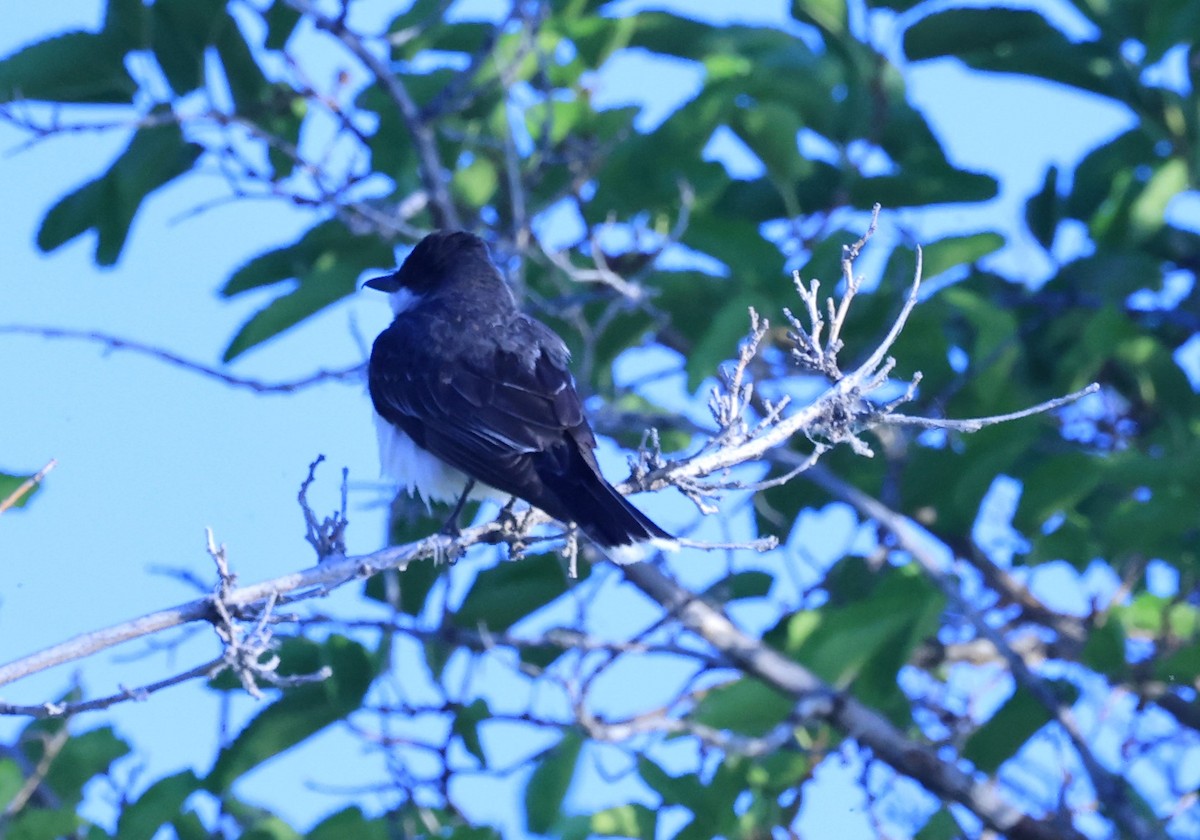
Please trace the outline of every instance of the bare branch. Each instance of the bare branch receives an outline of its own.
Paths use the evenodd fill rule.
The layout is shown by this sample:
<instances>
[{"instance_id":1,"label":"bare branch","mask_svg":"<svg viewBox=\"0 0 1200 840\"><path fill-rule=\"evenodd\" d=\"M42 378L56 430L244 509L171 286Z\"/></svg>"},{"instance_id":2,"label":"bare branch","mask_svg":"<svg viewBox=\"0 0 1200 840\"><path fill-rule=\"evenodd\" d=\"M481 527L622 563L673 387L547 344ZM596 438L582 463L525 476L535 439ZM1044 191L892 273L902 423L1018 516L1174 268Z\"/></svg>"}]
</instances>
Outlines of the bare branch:
<instances>
[{"instance_id":1,"label":"bare branch","mask_svg":"<svg viewBox=\"0 0 1200 840\"><path fill-rule=\"evenodd\" d=\"M19 325L0 325L0 334L16 334L37 336L42 338L76 340L100 344L107 349L126 351L156 359L192 372L216 379L230 386L243 388L262 394L293 393L329 381L358 381L364 376L365 364L358 364L345 368L330 370L321 370L297 380L274 383L231 375L225 371L181 356L171 351L134 340L96 331L45 326Z\"/></svg>"},{"instance_id":2,"label":"bare branch","mask_svg":"<svg viewBox=\"0 0 1200 840\"><path fill-rule=\"evenodd\" d=\"M323 595L344 584L390 569L402 569L414 560L433 557L440 552L444 556L453 549L483 541L501 533L500 523L489 523L464 530L458 538L437 534L411 544L387 548L369 555L332 560L312 568L279 576L253 585L227 588L220 597L224 610L232 616L243 609L265 607L271 600L280 605L316 594ZM100 630L82 634L36 653L0 666L0 686L63 663L78 660L128 641L196 621L212 621L216 618L214 596L209 596L150 613Z\"/></svg>"},{"instance_id":3,"label":"bare branch","mask_svg":"<svg viewBox=\"0 0 1200 840\"><path fill-rule=\"evenodd\" d=\"M881 425L914 426L921 428L940 429L972 433L988 426L1020 419L1034 415L1049 412L1097 392L1101 386L1094 382L1084 388L1066 395L1055 398L1021 410L1005 414L977 418L953 419L929 418L890 413L881 415L878 420Z\"/></svg>"},{"instance_id":4,"label":"bare branch","mask_svg":"<svg viewBox=\"0 0 1200 840\"><path fill-rule=\"evenodd\" d=\"M81 713L105 709L123 702L142 702L160 690L198 678L211 678L225 667L224 657L219 657L211 661L170 677L141 686L123 689L117 693L104 697L72 703L46 703L38 705L21 705L0 703L0 715L11 716L24 716L41 719L71 717Z\"/></svg>"},{"instance_id":5,"label":"bare branch","mask_svg":"<svg viewBox=\"0 0 1200 840\"><path fill-rule=\"evenodd\" d=\"M349 522L347 518L348 486L348 469L342 468L341 503L340 511L320 522L306 500L308 489L314 481L316 468L324 459L324 455L320 455L310 464L308 473L300 488L298 500L304 516L306 527L306 539L316 552L319 562L330 556L345 556L345 532Z\"/></svg>"},{"instance_id":6,"label":"bare branch","mask_svg":"<svg viewBox=\"0 0 1200 840\"><path fill-rule=\"evenodd\" d=\"M808 474L811 479L858 509L860 513L878 523L888 531L942 591L957 610L967 617L978 636L988 641L1003 657L1017 683L1030 692L1046 709L1067 735L1089 776L1103 808L1110 811L1114 819L1131 838L1155 838L1164 836L1160 827L1147 821L1137 808L1138 797L1130 789L1126 780L1104 767L1096 757L1081 730L1070 707L1061 702L996 628L962 594L957 580L929 550L927 541L921 539L919 527L908 518L894 511L862 491L823 470L813 470Z\"/></svg>"},{"instance_id":7,"label":"bare branch","mask_svg":"<svg viewBox=\"0 0 1200 840\"><path fill-rule=\"evenodd\" d=\"M1056 822L1036 820L1002 798L991 782L976 779L953 763L945 760L931 747L908 738L877 712L856 700L852 695L833 689L801 665L743 632L719 609L674 582L653 566L642 563L621 567L625 577L727 657L732 664L760 678L795 700L797 720L828 723L847 733L883 761L938 796L967 806L991 829L1020 840L1083 840L1083 835Z\"/></svg>"},{"instance_id":8,"label":"bare branch","mask_svg":"<svg viewBox=\"0 0 1200 840\"><path fill-rule=\"evenodd\" d=\"M726 393L709 402L721 430L709 445L685 460L667 463L659 469L642 474L636 484L627 483L622 490L651 490L674 485L689 493L690 481L758 459L802 432L819 446L846 442L859 454L869 457L873 452L859 434L872 426L889 423L892 409L913 397L920 374L916 373L903 396L882 406L871 405L865 397L887 384L896 361L886 354L897 339L919 299L922 265L919 249L913 281L904 304L882 341L853 372L841 374L836 358L841 346L840 329L858 285L853 273L853 262L874 230L875 218L864 237L843 250L843 272L847 287L839 303L828 300L830 332L823 345L820 338L825 325L817 301L819 285L815 280L808 290L797 278L796 285L811 321L808 329L791 313L786 313L792 327L792 336L797 346L793 352L800 364L823 373L833 380L829 388L809 405L781 418L779 407L764 405L766 416L778 421L760 423L751 433L737 434L747 427L735 421L737 413L744 411L754 394L742 377L749 361L745 351L755 352L763 334L756 312L750 311L751 331L740 352L733 376L724 382ZM1082 390L1003 417L955 421L963 431L971 431L992 423L1023 417L1060 407L1093 392L1095 385ZM904 416L894 424L919 425L919 419Z\"/></svg>"},{"instance_id":9,"label":"bare branch","mask_svg":"<svg viewBox=\"0 0 1200 840\"><path fill-rule=\"evenodd\" d=\"M429 195L436 227L457 229L462 226L456 207L447 187L448 175L439 157L435 135L406 88L383 59L376 56L367 46L363 37L349 31L342 16L330 17L323 14L309 0L287 0L290 6L313 21L316 27L328 32L346 46L371 73L396 107L417 151L420 162L420 177Z\"/></svg>"}]
</instances>

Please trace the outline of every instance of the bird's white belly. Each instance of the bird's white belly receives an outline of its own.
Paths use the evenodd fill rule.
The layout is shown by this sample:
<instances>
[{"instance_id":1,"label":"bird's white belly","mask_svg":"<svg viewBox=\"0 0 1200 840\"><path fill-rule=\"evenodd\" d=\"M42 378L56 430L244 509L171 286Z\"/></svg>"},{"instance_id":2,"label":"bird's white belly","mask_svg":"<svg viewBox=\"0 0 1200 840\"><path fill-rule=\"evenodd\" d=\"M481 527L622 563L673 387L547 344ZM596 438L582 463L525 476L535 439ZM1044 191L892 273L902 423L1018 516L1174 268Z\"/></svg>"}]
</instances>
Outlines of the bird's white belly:
<instances>
[{"instance_id":1,"label":"bird's white belly","mask_svg":"<svg viewBox=\"0 0 1200 840\"><path fill-rule=\"evenodd\" d=\"M395 482L410 494L420 496L428 505L432 502L456 502L470 479L462 471L450 466L419 446L405 433L375 413L375 422L380 455L381 475ZM474 499L485 499L504 503L509 497L490 486L477 482L470 495Z\"/></svg>"}]
</instances>

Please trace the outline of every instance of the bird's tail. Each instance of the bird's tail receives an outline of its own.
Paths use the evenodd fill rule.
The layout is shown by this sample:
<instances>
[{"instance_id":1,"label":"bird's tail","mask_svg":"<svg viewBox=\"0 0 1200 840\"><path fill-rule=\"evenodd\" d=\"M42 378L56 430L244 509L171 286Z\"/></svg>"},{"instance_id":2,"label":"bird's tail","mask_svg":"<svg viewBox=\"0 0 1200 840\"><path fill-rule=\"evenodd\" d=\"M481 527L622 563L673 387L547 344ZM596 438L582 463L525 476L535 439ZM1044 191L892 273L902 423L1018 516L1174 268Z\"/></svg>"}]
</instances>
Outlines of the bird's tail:
<instances>
[{"instance_id":1,"label":"bird's tail","mask_svg":"<svg viewBox=\"0 0 1200 840\"><path fill-rule=\"evenodd\" d=\"M646 554L644 543L649 543L659 548L673 550L678 548L675 538L655 523L599 475L596 480L587 482L579 491L571 506L574 521L613 560L622 564L644 559Z\"/></svg>"}]
</instances>

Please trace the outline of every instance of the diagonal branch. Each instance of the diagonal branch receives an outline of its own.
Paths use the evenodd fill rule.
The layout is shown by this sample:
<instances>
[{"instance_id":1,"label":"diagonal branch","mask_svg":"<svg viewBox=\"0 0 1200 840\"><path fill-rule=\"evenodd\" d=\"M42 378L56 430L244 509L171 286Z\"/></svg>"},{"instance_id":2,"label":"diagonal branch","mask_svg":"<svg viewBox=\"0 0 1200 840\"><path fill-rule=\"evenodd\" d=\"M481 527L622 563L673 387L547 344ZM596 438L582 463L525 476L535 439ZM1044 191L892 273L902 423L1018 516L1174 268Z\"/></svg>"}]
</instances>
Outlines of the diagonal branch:
<instances>
[{"instance_id":1,"label":"diagonal branch","mask_svg":"<svg viewBox=\"0 0 1200 840\"><path fill-rule=\"evenodd\" d=\"M241 587L230 587L221 596L222 607L232 613L261 608L270 602L281 605L315 595L323 595L344 584L390 569L402 569L415 560L440 556L501 534L502 526L498 523L490 523L464 530L458 538L437 534L416 542L388 548L365 556L332 559L315 567L279 576L259 583ZM197 621L217 622L218 617L214 609L214 598L210 596L183 603L99 630L86 633L0 666L0 686L64 663L81 659L123 643Z\"/></svg>"},{"instance_id":2,"label":"diagonal branch","mask_svg":"<svg viewBox=\"0 0 1200 840\"><path fill-rule=\"evenodd\" d=\"M956 580L928 550L928 541L921 538L919 527L911 520L855 487L818 467L807 473L810 479L857 509L862 515L871 519L888 531L946 596L954 607L969 620L977 635L992 644L1006 662L1015 681L1033 695L1065 732L1088 774L1103 809L1107 810L1128 836L1134 838L1156 838L1165 836L1160 827L1147 821L1136 805L1137 795L1131 790L1127 781L1101 764L1083 734L1071 709L1059 701L1042 679L1035 674L1023 658L985 617L964 598Z\"/></svg>"},{"instance_id":3,"label":"diagonal branch","mask_svg":"<svg viewBox=\"0 0 1200 840\"><path fill-rule=\"evenodd\" d=\"M201 677L212 677L225 666L224 658L220 657L216 659L167 678L134 688L125 688L114 694L85 701L70 703L46 703L38 705L19 705L0 702L0 716L26 716L34 718L55 718L70 717L80 713L105 709L122 702L133 701L144 701L152 694L172 686Z\"/></svg>"},{"instance_id":4,"label":"diagonal branch","mask_svg":"<svg viewBox=\"0 0 1200 840\"><path fill-rule=\"evenodd\" d=\"M1062 827L1060 820L1037 820L1001 797L992 783L976 779L926 745L907 737L879 714L846 693L837 691L799 664L742 631L721 610L682 587L655 568L644 563L623 567L626 578L726 656L732 663L795 699L800 718L829 723L874 752L875 756L941 798L963 804L976 814L988 827L1014 840L1081 840L1085 835Z\"/></svg>"},{"instance_id":5,"label":"diagonal branch","mask_svg":"<svg viewBox=\"0 0 1200 840\"><path fill-rule=\"evenodd\" d=\"M308 0L287 0L289 6L311 19L317 28L328 32L344 44L371 73L396 107L417 151L420 164L420 177L430 198L430 205L436 227L457 229L462 227L456 207L447 187L448 176L439 156L434 132L404 85L391 70L386 61L373 54L361 36L349 30L343 17L331 17L323 14Z\"/></svg>"}]
</instances>

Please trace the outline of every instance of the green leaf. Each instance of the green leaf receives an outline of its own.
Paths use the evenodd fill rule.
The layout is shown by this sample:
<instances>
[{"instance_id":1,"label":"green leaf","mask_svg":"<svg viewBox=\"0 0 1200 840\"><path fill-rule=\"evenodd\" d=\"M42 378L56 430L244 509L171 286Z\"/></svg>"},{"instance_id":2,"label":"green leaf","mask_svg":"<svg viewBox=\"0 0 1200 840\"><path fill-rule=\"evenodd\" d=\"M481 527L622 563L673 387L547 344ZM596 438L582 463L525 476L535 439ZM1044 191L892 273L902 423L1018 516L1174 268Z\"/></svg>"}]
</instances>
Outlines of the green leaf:
<instances>
[{"instance_id":1,"label":"green leaf","mask_svg":"<svg viewBox=\"0 0 1200 840\"><path fill-rule=\"evenodd\" d=\"M90 229L96 229L97 241L95 257L98 264L108 266L117 262L136 214L144 200L153 192L189 170L203 152L202 146L185 142L178 124L168 124L138 129L128 146L106 173L59 200L46 214L37 235L37 244L44 252L55 249Z\"/></svg>"},{"instance_id":2,"label":"green leaf","mask_svg":"<svg viewBox=\"0 0 1200 840\"><path fill-rule=\"evenodd\" d=\"M766 572L754 570L731 573L710 586L702 593L703 597L714 599L723 602L743 599L767 597L774 582L774 577Z\"/></svg>"},{"instance_id":3,"label":"green leaf","mask_svg":"<svg viewBox=\"0 0 1200 840\"><path fill-rule=\"evenodd\" d=\"M1105 479L1104 464L1095 457L1079 452L1066 452L1041 460L1024 476L1022 492L1017 512L1014 518L1014 526L1024 532L1034 532L1053 516L1073 511L1080 501L1088 497Z\"/></svg>"},{"instance_id":4,"label":"green leaf","mask_svg":"<svg viewBox=\"0 0 1200 840\"><path fill-rule=\"evenodd\" d=\"M1146 54L1139 63L1146 67L1157 64L1168 50L1179 44L1192 44L1194 49L1194 40L1188 38L1188 33L1200 32L1200 3L1195 0L1181 0L1174 2L1147 4L1119 4L1115 10L1128 11L1139 24L1143 24L1142 33L1134 36L1146 46ZM1198 87L1196 83L1197 69L1193 66L1191 71L1193 96ZM1100 6L1098 8L1108 10L1112 7Z\"/></svg>"},{"instance_id":5,"label":"green leaf","mask_svg":"<svg viewBox=\"0 0 1200 840\"><path fill-rule=\"evenodd\" d=\"M452 620L457 626L473 629L482 624L492 630L504 630L567 591L567 580L558 556L550 552L512 561L501 561L496 565L479 573Z\"/></svg>"},{"instance_id":6,"label":"green leaf","mask_svg":"<svg viewBox=\"0 0 1200 840\"><path fill-rule=\"evenodd\" d=\"M212 840L212 836L207 827L195 811L189 810L173 821L171 825L175 832L177 840Z\"/></svg>"},{"instance_id":7,"label":"green leaf","mask_svg":"<svg viewBox=\"0 0 1200 840\"><path fill-rule=\"evenodd\" d=\"M312 828L305 836L307 840L343 840L350 837L356 840L388 840L395 835L386 818L367 819L358 806L352 806L331 815Z\"/></svg>"},{"instance_id":8,"label":"green leaf","mask_svg":"<svg viewBox=\"0 0 1200 840\"><path fill-rule=\"evenodd\" d=\"M765 640L807 666L822 679L840 688L849 686L857 698L881 711L899 725L910 723L910 702L897 685L897 674L920 644L938 632L946 598L912 567L856 574L854 570L864 568L861 561L846 559L827 576L829 603L817 609L802 611L784 618Z\"/></svg>"},{"instance_id":9,"label":"green leaf","mask_svg":"<svg viewBox=\"0 0 1200 840\"><path fill-rule=\"evenodd\" d=\"M129 753L129 746L114 734L112 727L101 727L70 737L65 743L54 758L46 775L46 783L59 799L63 805L73 807L82 801L84 787L96 777L107 773L112 762ZM44 756L45 742L26 739L24 745L26 756L36 765ZM50 725L50 721L42 721L29 727L27 734L34 732L58 732L61 728Z\"/></svg>"},{"instance_id":10,"label":"green leaf","mask_svg":"<svg viewBox=\"0 0 1200 840\"><path fill-rule=\"evenodd\" d=\"M1136 240L1146 239L1159 231L1165 225L1165 214L1168 204L1178 195L1189 188L1189 175L1186 162L1181 158L1177 157L1166 161L1156 169L1131 204L1129 214L1130 236Z\"/></svg>"},{"instance_id":11,"label":"green leaf","mask_svg":"<svg viewBox=\"0 0 1200 840\"><path fill-rule=\"evenodd\" d=\"M1062 267L1053 282L1082 294L1100 295L1109 306L1121 306L1129 293L1145 288L1155 288L1161 285L1163 267L1158 259L1144 251L1132 249L1106 249L1075 260Z\"/></svg>"},{"instance_id":12,"label":"green leaf","mask_svg":"<svg viewBox=\"0 0 1200 840\"><path fill-rule=\"evenodd\" d=\"M12 475L0 472L0 502L6 500L14 493L27 481L34 475ZM10 509L24 507L41 487L40 482L32 485L9 505Z\"/></svg>"},{"instance_id":13,"label":"green leaf","mask_svg":"<svg viewBox=\"0 0 1200 840\"><path fill-rule=\"evenodd\" d=\"M238 113L254 117L268 99L272 86L257 63L241 31L232 17L223 12L224 21L215 33L215 46L223 68L228 86Z\"/></svg>"},{"instance_id":14,"label":"green leaf","mask_svg":"<svg viewBox=\"0 0 1200 840\"><path fill-rule=\"evenodd\" d=\"M998 195L998 182L990 175L959 170L946 166L924 168L915 165L903 168L899 174L867 177L854 182L851 187L850 196L853 206L865 209L877 203L889 208L918 207L945 203L986 201Z\"/></svg>"},{"instance_id":15,"label":"green leaf","mask_svg":"<svg viewBox=\"0 0 1200 840\"><path fill-rule=\"evenodd\" d=\"M778 795L799 785L812 773L815 758L806 752L783 749L764 756L747 769L747 782L753 788L772 795Z\"/></svg>"},{"instance_id":16,"label":"green leaf","mask_svg":"<svg viewBox=\"0 0 1200 840\"><path fill-rule=\"evenodd\" d=\"M787 719L795 705L793 700L757 678L745 677L709 690L697 704L692 714L694 721L719 729L724 729L752 736L763 736Z\"/></svg>"},{"instance_id":17,"label":"green leaf","mask_svg":"<svg viewBox=\"0 0 1200 840\"><path fill-rule=\"evenodd\" d=\"M538 834L548 834L562 816L562 805L574 777L583 741L576 731L567 731L559 743L554 747L539 761L528 782L524 797L526 824L529 831Z\"/></svg>"},{"instance_id":18,"label":"green leaf","mask_svg":"<svg viewBox=\"0 0 1200 840\"><path fill-rule=\"evenodd\" d=\"M952 9L924 17L904 32L904 51L910 62L955 55L976 69L1029 75L1123 100L1136 95L1137 77L1125 67L1126 62L1104 42L1073 42L1036 11L1000 8Z\"/></svg>"},{"instance_id":19,"label":"green leaf","mask_svg":"<svg viewBox=\"0 0 1200 840\"><path fill-rule=\"evenodd\" d=\"M707 787L695 773L685 773L678 776L673 776L666 772L657 763L641 754L637 761L638 772L645 784L661 797L663 805L682 805L693 812L697 818L709 817L715 809L713 800Z\"/></svg>"},{"instance_id":20,"label":"green leaf","mask_svg":"<svg viewBox=\"0 0 1200 840\"><path fill-rule=\"evenodd\" d=\"M272 180L280 180L289 177L294 171L297 159L286 147L299 148L301 129L308 112L308 100L284 83L270 85L268 90L263 93L265 111L256 118L262 130L278 141L271 143L267 150L267 157L273 171Z\"/></svg>"},{"instance_id":21,"label":"green leaf","mask_svg":"<svg viewBox=\"0 0 1200 840\"><path fill-rule=\"evenodd\" d=\"M331 667L332 676L319 682L304 684L285 691L282 696L254 717L227 747L222 749L204 784L212 792L225 792L234 781L261 763L294 746L358 709L376 673L376 666L362 646L343 637L332 636L320 645L309 645L321 664Z\"/></svg>"},{"instance_id":22,"label":"green leaf","mask_svg":"<svg viewBox=\"0 0 1200 840\"><path fill-rule=\"evenodd\" d=\"M688 387L694 391L706 377L715 376L719 366L723 363L734 358L740 343L750 331L749 308L758 301L745 292L731 294L727 302L716 311L710 313L703 334L687 356Z\"/></svg>"},{"instance_id":23,"label":"green leaf","mask_svg":"<svg viewBox=\"0 0 1200 840\"><path fill-rule=\"evenodd\" d=\"M986 232L977 234L947 237L932 243L922 249L922 265L924 278L931 278L960 265L973 263L1003 247L1005 243L1004 237L996 233Z\"/></svg>"},{"instance_id":24,"label":"green leaf","mask_svg":"<svg viewBox=\"0 0 1200 840\"><path fill-rule=\"evenodd\" d=\"M1047 169L1041 189L1027 201L1025 209L1025 218L1027 226L1035 238L1044 249L1049 250L1053 243L1062 211L1062 204L1057 191L1058 168L1052 164Z\"/></svg>"},{"instance_id":25,"label":"green leaf","mask_svg":"<svg viewBox=\"0 0 1200 840\"><path fill-rule=\"evenodd\" d=\"M642 840L655 840L657 827L657 811L636 803L612 807L595 813L590 818L590 832L596 835L635 838Z\"/></svg>"},{"instance_id":26,"label":"green leaf","mask_svg":"<svg viewBox=\"0 0 1200 840\"><path fill-rule=\"evenodd\" d=\"M393 19L388 28L389 35L401 32L411 27L419 27L427 25L439 19L443 6L444 0L414 0L407 10L401 13Z\"/></svg>"},{"instance_id":27,"label":"green leaf","mask_svg":"<svg viewBox=\"0 0 1200 840\"><path fill-rule=\"evenodd\" d=\"M1144 592L1135 597L1129 605L1116 608L1115 612L1120 616L1129 630L1138 630L1157 636L1167 633L1183 638L1192 638L1200 627L1200 618L1195 607L1189 604L1177 602L1171 599Z\"/></svg>"},{"instance_id":28,"label":"green leaf","mask_svg":"<svg viewBox=\"0 0 1200 840\"><path fill-rule=\"evenodd\" d=\"M431 27L421 45L425 49L441 51L465 53L471 55L478 53L495 34L495 27L492 23L472 21L461 21L452 26ZM523 43L519 38L508 39L511 44ZM512 73L512 67L507 71ZM494 73L494 64L491 69Z\"/></svg>"},{"instance_id":29,"label":"green leaf","mask_svg":"<svg viewBox=\"0 0 1200 840\"><path fill-rule=\"evenodd\" d=\"M292 278L300 281L295 288L275 299L248 320L230 342L223 355L224 361L229 361L255 346L281 333L356 290L358 278L369 268L392 264L394 258L390 247L374 236L353 235L340 221L332 220L320 223L306 233L295 244L260 255L234 273L220 293L229 296Z\"/></svg>"},{"instance_id":30,"label":"green leaf","mask_svg":"<svg viewBox=\"0 0 1200 840\"><path fill-rule=\"evenodd\" d=\"M491 713L487 703L484 699L478 698L469 705L458 707L455 711L452 726L452 733L460 737L465 748L479 761L481 766L486 768L488 764L478 732L478 726L480 722L491 717Z\"/></svg>"},{"instance_id":31,"label":"green leaf","mask_svg":"<svg viewBox=\"0 0 1200 840\"><path fill-rule=\"evenodd\" d=\"M1061 32L1050 25L1042 15L1034 11L994 7L979 9L952 9L924 17L905 31L904 46L906 57L913 62L951 55L961 57L979 54L1007 54L1020 44L1044 39L1053 42L1058 39L1063 47L1069 50L1070 46Z\"/></svg>"},{"instance_id":32,"label":"green leaf","mask_svg":"<svg viewBox=\"0 0 1200 840\"><path fill-rule=\"evenodd\" d=\"M590 116L591 110L587 102L581 98L564 100L556 99L535 103L524 111L525 127L531 137L550 147L556 147L569 137L580 132L580 128L586 117Z\"/></svg>"},{"instance_id":33,"label":"green leaf","mask_svg":"<svg viewBox=\"0 0 1200 840\"><path fill-rule=\"evenodd\" d=\"M1023 687L1019 687L992 717L969 737L963 748L962 756L974 764L979 771L990 775L996 772L1002 763L1013 756L1039 729L1051 720L1051 712ZM1078 689L1068 682L1058 680L1045 682L1060 704L1072 704L1078 695Z\"/></svg>"},{"instance_id":34,"label":"green leaf","mask_svg":"<svg viewBox=\"0 0 1200 840\"><path fill-rule=\"evenodd\" d=\"M117 37L85 32L70 32L32 44L0 61L0 103L27 100L70 103L131 103L138 86L124 67L125 49Z\"/></svg>"},{"instance_id":35,"label":"green leaf","mask_svg":"<svg viewBox=\"0 0 1200 840\"><path fill-rule=\"evenodd\" d=\"M1082 662L1088 667L1109 677L1113 683L1124 680L1127 671L1126 646L1126 639L1123 626L1119 618L1114 617L1101 625L1092 627L1087 637L1082 656Z\"/></svg>"},{"instance_id":36,"label":"green leaf","mask_svg":"<svg viewBox=\"0 0 1200 840\"><path fill-rule=\"evenodd\" d=\"M145 48L149 42L149 11L141 0L107 0L102 35L125 51Z\"/></svg>"},{"instance_id":37,"label":"green leaf","mask_svg":"<svg viewBox=\"0 0 1200 840\"><path fill-rule=\"evenodd\" d=\"M792 108L776 102L764 102L734 110L730 126L746 143L766 167L768 172L782 190L793 185L795 181L802 176L807 168L806 162L800 157L798 146L798 134L803 124ZM788 208L798 213L798 208Z\"/></svg>"},{"instance_id":38,"label":"green leaf","mask_svg":"<svg viewBox=\"0 0 1200 840\"><path fill-rule=\"evenodd\" d=\"M267 25L267 34L264 45L269 50L283 50L286 46L302 17L301 13L291 7L287 0L274 0L264 15L264 19Z\"/></svg>"},{"instance_id":39,"label":"green leaf","mask_svg":"<svg viewBox=\"0 0 1200 840\"><path fill-rule=\"evenodd\" d=\"M490 160L477 156L469 165L456 169L451 178L451 187L458 199L471 207L478 208L488 203L495 194L499 183L499 176L495 166Z\"/></svg>"},{"instance_id":40,"label":"green leaf","mask_svg":"<svg viewBox=\"0 0 1200 840\"><path fill-rule=\"evenodd\" d=\"M118 822L116 840L151 840L160 827L170 823L179 817L184 803L191 794L200 789L200 781L191 769L161 779L154 783L135 801L122 809Z\"/></svg>"},{"instance_id":41,"label":"green leaf","mask_svg":"<svg viewBox=\"0 0 1200 840\"><path fill-rule=\"evenodd\" d=\"M1066 200L1066 214L1072 218L1088 221L1106 204L1115 202L1114 194L1134 168L1145 165L1155 165L1159 160L1153 140L1143 128L1137 127L1098 146L1084 157L1075 168L1070 192Z\"/></svg>"},{"instance_id":42,"label":"green leaf","mask_svg":"<svg viewBox=\"0 0 1200 840\"><path fill-rule=\"evenodd\" d=\"M1154 678L1171 685L1193 685L1200 675L1200 645L1192 643L1183 645L1177 650L1167 656L1153 660L1153 668Z\"/></svg>"},{"instance_id":43,"label":"green leaf","mask_svg":"<svg viewBox=\"0 0 1200 840\"><path fill-rule=\"evenodd\" d=\"M567 649L563 645L547 644L531 645L522 646L519 652L521 662L538 670L543 670L565 653Z\"/></svg>"},{"instance_id":44,"label":"green leaf","mask_svg":"<svg viewBox=\"0 0 1200 840\"><path fill-rule=\"evenodd\" d=\"M76 816L72 808L61 808L54 810L25 808L6 824L4 836L5 840L56 840L74 837L80 826L84 825L82 819Z\"/></svg>"},{"instance_id":45,"label":"green leaf","mask_svg":"<svg viewBox=\"0 0 1200 840\"><path fill-rule=\"evenodd\" d=\"M895 675L913 649L936 631L946 599L926 579L908 569L891 570L867 593L854 599L840 599L816 610L798 613L787 622L787 636L782 646L790 655L809 666L815 673L836 686L845 686L873 671L872 680L895 687Z\"/></svg>"},{"instance_id":46,"label":"green leaf","mask_svg":"<svg viewBox=\"0 0 1200 840\"><path fill-rule=\"evenodd\" d=\"M199 88L204 82L204 54L217 32L229 21L224 12L225 0L157 0L150 8L153 53L167 80L176 94L183 95Z\"/></svg>"},{"instance_id":47,"label":"green leaf","mask_svg":"<svg viewBox=\"0 0 1200 840\"><path fill-rule=\"evenodd\" d=\"M841 37L848 34L848 4L843 0L793 0L791 7L791 16L802 22L813 25L832 36Z\"/></svg>"},{"instance_id":48,"label":"green leaf","mask_svg":"<svg viewBox=\"0 0 1200 840\"><path fill-rule=\"evenodd\" d=\"M24 776L15 760L8 758L0 759L0 811L7 807L13 798L24 785Z\"/></svg>"},{"instance_id":49,"label":"green leaf","mask_svg":"<svg viewBox=\"0 0 1200 840\"><path fill-rule=\"evenodd\" d=\"M238 840L301 840L302 835L281 818L277 816L272 815L256 821L249 829L244 831L238 836Z\"/></svg>"},{"instance_id":50,"label":"green leaf","mask_svg":"<svg viewBox=\"0 0 1200 840\"><path fill-rule=\"evenodd\" d=\"M914 840L956 840L962 836L962 832L957 822L949 810L945 808L941 808L930 817L922 828L916 835Z\"/></svg>"}]
</instances>

